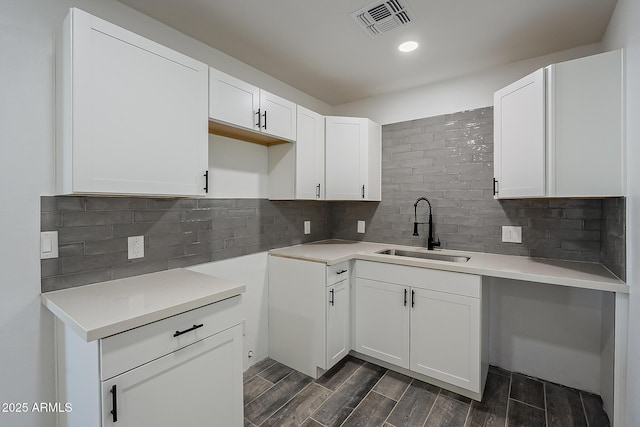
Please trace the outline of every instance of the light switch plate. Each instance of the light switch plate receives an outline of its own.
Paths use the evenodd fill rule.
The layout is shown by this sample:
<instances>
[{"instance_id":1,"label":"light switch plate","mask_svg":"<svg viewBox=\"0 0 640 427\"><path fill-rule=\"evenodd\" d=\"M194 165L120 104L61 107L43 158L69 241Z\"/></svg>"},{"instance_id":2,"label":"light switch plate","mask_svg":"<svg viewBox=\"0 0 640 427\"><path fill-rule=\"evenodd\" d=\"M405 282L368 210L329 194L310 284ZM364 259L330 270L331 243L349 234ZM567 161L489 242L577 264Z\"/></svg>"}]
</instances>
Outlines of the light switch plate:
<instances>
[{"instance_id":1,"label":"light switch plate","mask_svg":"<svg viewBox=\"0 0 640 427\"><path fill-rule=\"evenodd\" d=\"M144 257L144 236L132 236L128 238L128 259L135 259Z\"/></svg>"},{"instance_id":2,"label":"light switch plate","mask_svg":"<svg viewBox=\"0 0 640 427\"><path fill-rule=\"evenodd\" d=\"M48 232L41 232L41 249L40 258L43 259L58 258L59 255L58 250L58 231L50 231Z\"/></svg>"},{"instance_id":3,"label":"light switch plate","mask_svg":"<svg viewBox=\"0 0 640 427\"><path fill-rule=\"evenodd\" d=\"M522 227L518 226L502 226L502 242L518 243L522 243Z\"/></svg>"},{"instance_id":4,"label":"light switch plate","mask_svg":"<svg viewBox=\"0 0 640 427\"><path fill-rule=\"evenodd\" d=\"M357 232L360 233L365 233L365 221L359 220L357 222Z\"/></svg>"},{"instance_id":5,"label":"light switch plate","mask_svg":"<svg viewBox=\"0 0 640 427\"><path fill-rule=\"evenodd\" d=\"M310 221L304 221L304 234L310 234Z\"/></svg>"}]
</instances>

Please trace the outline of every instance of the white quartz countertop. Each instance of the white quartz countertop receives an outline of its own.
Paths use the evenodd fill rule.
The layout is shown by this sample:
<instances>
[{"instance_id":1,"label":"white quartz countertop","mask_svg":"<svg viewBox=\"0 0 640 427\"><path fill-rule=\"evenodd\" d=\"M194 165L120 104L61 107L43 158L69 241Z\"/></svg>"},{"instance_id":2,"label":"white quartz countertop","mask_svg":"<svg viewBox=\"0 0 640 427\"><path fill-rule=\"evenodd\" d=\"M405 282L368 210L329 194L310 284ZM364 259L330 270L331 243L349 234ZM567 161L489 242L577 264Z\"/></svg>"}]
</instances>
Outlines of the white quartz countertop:
<instances>
[{"instance_id":1,"label":"white quartz countertop","mask_svg":"<svg viewBox=\"0 0 640 427\"><path fill-rule=\"evenodd\" d=\"M175 269L46 293L41 295L42 303L55 315L87 341L91 341L112 335L235 296L245 292L245 286L212 276L179 268Z\"/></svg>"},{"instance_id":2,"label":"white quartz countertop","mask_svg":"<svg viewBox=\"0 0 640 427\"><path fill-rule=\"evenodd\" d=\"M341 240L327 240L271 250L271 255L324 263L330 265L353 259L357 259L473 274L565 286L615 292L628 293L628 286L599 263L580 262L474 252L447 250L435 250L430 252L449 255L458 255L470 257L469 261L462 263L378 254L380 250L391 249L426 251L426 248L367 242L357 242Z\"/></svg>"}]
</instances>

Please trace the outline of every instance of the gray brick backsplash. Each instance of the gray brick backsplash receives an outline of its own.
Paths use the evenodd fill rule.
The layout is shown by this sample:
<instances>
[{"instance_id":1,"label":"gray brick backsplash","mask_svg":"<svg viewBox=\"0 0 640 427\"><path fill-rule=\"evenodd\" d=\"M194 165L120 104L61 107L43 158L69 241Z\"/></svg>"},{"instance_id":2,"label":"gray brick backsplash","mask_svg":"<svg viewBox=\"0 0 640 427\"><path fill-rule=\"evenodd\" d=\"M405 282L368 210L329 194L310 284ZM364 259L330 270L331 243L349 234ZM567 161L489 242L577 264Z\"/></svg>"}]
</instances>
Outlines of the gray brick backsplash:
<instances>
[{"instance_id":1,"label":"gray brick backsplash","mask_svg":"<svg viewBox=\"0 0 640 427\"><path fill-rule=\"evenodd\" d=\"M330 208L330 221L333 238L425 246L427 234L426 225L420 226L420 237L412 237L413 204L419 196L429 197L433 207L435 236L441 240L444 248L602 263L618 276L624 278L625 260L624 245L624 199L552 199L494 200L492 194L493 160L493 107L479 109L383 126L382 139L382 203L348 202L331 203ZM523 227L523 244L501 243L501 225L514 225ZM428 211L425 204L420 204L418 221L426 222ZM366 220L366 234L356 232L356 220Z\"/></svg>"},{"instance_id":2,"label":"gray brick backsplash","mask_svg":"<svg viewBox=\"0 0 640 427\"><path fill-rule=\"evenodd\" d=\"M282 202L259 199L165 199L114 197L61 197L41 197L41 231L59 231L59 258L41 261L42 291L44 292L218 260L311 241L330 238L328 204L323 202L299 201ZM145 258L132 260L127 259L127 236L145 235ZM303 220L311 220L311 235L303 235Z\"/></svg>"},{"instance_id":3,"label":"gray brick backsplash","mask_svg":"<svg viewBox=\"0 0 640 427\"><path fill-rule=\"evenodd\" d=\"M42 292L49 291L229 258L312 241L334 238L426 247L427 225L420 225L420 237L413 237L414 203L418 197L427 196L433 205L434 231L443 248L602 263L620 278L625 278L625 198L599 199L533 199L496 201L492 198L493 154L493 107L479 109L385 125L382 130L382 202L271 201L264 199L186 199L111 197L41 197L41 231L59 231L59 259L41 261ZM127 260L127 236L145 235L145 258ZM522 226L523 244L500 242L502 225ZM425 203L418 207L419 221L426 222L428 210ZM357 233L357 220L366 220L366 234ZM311 220L311 235L303 235L304 220Z\"/></svg>"}]
</instances>

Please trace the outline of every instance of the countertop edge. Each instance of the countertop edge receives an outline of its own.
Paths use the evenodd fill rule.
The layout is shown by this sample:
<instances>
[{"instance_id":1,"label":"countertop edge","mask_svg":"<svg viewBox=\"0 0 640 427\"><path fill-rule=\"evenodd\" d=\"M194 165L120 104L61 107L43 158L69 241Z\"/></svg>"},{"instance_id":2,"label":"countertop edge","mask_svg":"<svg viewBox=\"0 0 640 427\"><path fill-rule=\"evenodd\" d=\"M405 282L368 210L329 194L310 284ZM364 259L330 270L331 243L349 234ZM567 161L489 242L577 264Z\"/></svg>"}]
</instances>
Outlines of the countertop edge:
<instances>
[{"instance_id":1,"label":"countertop edge","mask_svg":"<svg viewBox=\"0 0 640 427\"><path fill-rule=\"evenodd\" d=\"M601 281L578 278L562 277L527 272L507 271L447 262L431 260L394 259L374 253L367 253L355 251L349 255L326 259L310 256L285 254L277 252L286 248L277 248L268 253L273 256L323 263L328 266L351 260L362 260L414 267L481 275L491 277L526 281L545 284L619 293L629 293L629 286L620 280L618 284ZM500 254L482 254L483 256L498 255ZM391 247L399 245L384 245Z\"/></svg>"},{"instance_id":2,"label":"countertop edge","mask_svg":"<svg viewBox=\"0 0 640 427\"><path fill-rule=\"evenodd\" d=\"M86 329L53 301L47 297L46 293L41 294L41 303L55 316L80 336L84 341L89 342L101 339L170 317L230 298L240 295L246 291L246 285L238 285L227 289L205 296L163 308L131 318L91 329Z\"/></svg>"}]
</instances>

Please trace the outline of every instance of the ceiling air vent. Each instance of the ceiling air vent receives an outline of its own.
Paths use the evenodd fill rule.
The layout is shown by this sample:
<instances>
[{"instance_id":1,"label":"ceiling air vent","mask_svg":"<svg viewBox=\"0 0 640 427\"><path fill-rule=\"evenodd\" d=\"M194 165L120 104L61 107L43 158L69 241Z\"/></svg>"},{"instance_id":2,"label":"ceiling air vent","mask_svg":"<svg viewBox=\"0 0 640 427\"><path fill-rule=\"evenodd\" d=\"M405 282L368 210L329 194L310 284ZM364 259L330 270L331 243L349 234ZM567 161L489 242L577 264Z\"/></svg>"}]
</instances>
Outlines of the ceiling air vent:
<instances>
[{"instance_id":1,"label":"ceiling air vent","mask_svg":"<svg viewBox=\"0 0 640 427\"><path fill-rule=\"evenodd\" d=\"M391 30L408 24L413 21L413 14L410 10L405 0L387 0L385 1L378 1L369 5L350 14L353 20L371 37L378 37Z\"/></svg>"}]
</instances>

